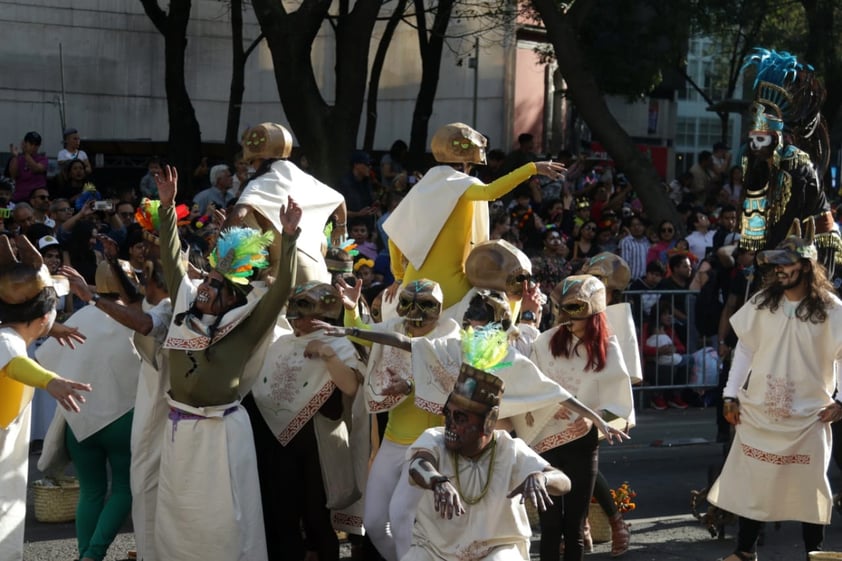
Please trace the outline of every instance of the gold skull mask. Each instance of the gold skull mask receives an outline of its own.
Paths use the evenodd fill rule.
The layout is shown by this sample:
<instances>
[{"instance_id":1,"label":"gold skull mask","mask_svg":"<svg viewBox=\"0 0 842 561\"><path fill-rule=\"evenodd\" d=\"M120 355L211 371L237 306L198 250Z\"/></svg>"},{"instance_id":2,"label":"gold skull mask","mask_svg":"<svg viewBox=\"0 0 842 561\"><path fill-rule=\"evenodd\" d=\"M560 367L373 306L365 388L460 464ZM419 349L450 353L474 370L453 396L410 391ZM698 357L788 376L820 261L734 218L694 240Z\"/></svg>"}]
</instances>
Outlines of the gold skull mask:
<instances>
[{"instance_id":1,"label":"gold skull mask","mask_svg":"<svg viewBox=\"0 0 842 561\"><path fill-rule=\"evenodd\" d=\"M427 279L419 279L409 283L399 294L397 306L397 314L404 319L404 322L415 327L425 327L437 322L441 313L443 300L443 293L438 283Z\"/></svg>"},{"instance_id":2,"label":"gold skull mask","mask_svg":"<svg viewBox=\"0 0 842 561\"><path fill-rule=\"evenodd\" d=\"M525 254L510 243L503 240L490 240L478 244L472 249L465 262L466 277L474 288L503 292L510 298L519 300L523 295L523 280L531 280L532 274L531 262Z\"/></svg>"},{"instance_id":3,"label":"gold skull mask","mask_svg":"<svg viewBox=\"0 0 842 561\"><path fill-rule=\"evenodd\" d=\"M294 288L290 297L287 308L287 319L292 320L307 317L314 317L334 320L338 319L343 307L341 299L337 290L329 284L316 281L309 281Z\"/></svg>"},{"instance_id":4,"label":"gold skull mask","mask_svg":"<svg viewBox=\"0 0 842 561\"><path fill-rule=\"evenodd\" d=\"M243 158L250 163L256 160L277 159L286 159L290 156L293 145L291 133L286 128L279 124L267 122L255 126L246 131L242 141Z\"/></svg>"},{"instance_id":5,"label":"gold skull mask","mask_svg":"<svg viewBox=\"0 0 842 561\"><path fill-rule=\"evenodd\" d=\"M440 163L459 163L486 164L486 157L487 139L481 134L464 123L452 123L440 127L433 136L431 143L431 150L436 161Z\"/></svg>"},{"instance_id":6,"label":"gold skull mask","mask_svg":"<svg viewBox=\"0 0 842 561\"><path fill-rule=\"evenodd\" d=\"M607 290L625 290L628 286L631 276L631 272L627 263L618 255L608 252L603 252L594 256L585 263L579 272L582 274L587 274L598 278L605 286Z\"/></svg>"},{"instance_id":7,"label":"gold skull mask","mask_svg":"<svg viewBox=\"0 0 842 561\"><path fill-rule=\"evenodd\" d=\"M585 319L604 311L606 307L606 294L605 285L596 277L589 275L571 275L556 285L550 296L553 306L553 314L557 321L569 319Z\"/></svg>"}]
</instances>

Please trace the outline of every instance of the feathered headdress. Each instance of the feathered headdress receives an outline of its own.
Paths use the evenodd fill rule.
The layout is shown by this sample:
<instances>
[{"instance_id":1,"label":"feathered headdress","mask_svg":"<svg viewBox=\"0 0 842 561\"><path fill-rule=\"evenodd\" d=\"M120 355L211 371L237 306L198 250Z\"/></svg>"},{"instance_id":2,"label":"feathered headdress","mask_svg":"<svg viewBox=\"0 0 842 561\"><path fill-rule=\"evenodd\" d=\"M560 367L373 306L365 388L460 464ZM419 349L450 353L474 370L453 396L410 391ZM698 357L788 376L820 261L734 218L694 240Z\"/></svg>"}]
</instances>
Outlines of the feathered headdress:
<instances>
[{"instance_id":1,"label":"feathered headdress","mask_svg":"<svg viewBox=\"0 0 842 561\"><path fill-rule=\"evenodd\" d=\"M766 106L766 112L775 115L782 120L785 133L791 136L792 144L809 154L819 169L820 175L829 162L829 139L826 122L820 111L827 92L817 78L813 66L798 61L797 57L787 52L779 52L762 48L755 48L754 53L746 57L743 69L754 65L757 73L753 86L756 101Z\"/></svg>"},{"instance_id":2,"label":"feathered headdress","mask_svg":"<svg viewBox=\"0 0 842 561\"><path fill-rule=\"evenodd\" d=\"M208 257L210 264L222 275L231 282L237 285L247 285L249 277L253 274L254 270L267 267L269 263L267 258L268 252L266 248L272 243L274 236L272 230L262 233L258 230L250 228L233 227L227 229L220 233L215 247Z\"/></svg>"},{"instance_id":3,"label":"feathered headdress","mask_svg":"<svg viewBox=\"0 0 842 561\"><path fill-rule=\"evenodd\" d=\"M461 332L463 362L479 370L491 372L506 365L500 362L508 354L508 333L497 323L493 323L477 328L469 327Z\"/></svg>"},{"instance_id":4,"label":"feathered headdress","mask_svg":"<svg viewBox=\"0 0 842 561\"><path fill-rule=\"evenodd\" d=\"M160 229L159 216L160 201L146 198L143 198L135 213L135 221L140 224L144 231L156 237ZM189 216L190 212L186 205L180 204L175 207L176 216L178 221L180 222Z\"/></svg>"}]
</instances>

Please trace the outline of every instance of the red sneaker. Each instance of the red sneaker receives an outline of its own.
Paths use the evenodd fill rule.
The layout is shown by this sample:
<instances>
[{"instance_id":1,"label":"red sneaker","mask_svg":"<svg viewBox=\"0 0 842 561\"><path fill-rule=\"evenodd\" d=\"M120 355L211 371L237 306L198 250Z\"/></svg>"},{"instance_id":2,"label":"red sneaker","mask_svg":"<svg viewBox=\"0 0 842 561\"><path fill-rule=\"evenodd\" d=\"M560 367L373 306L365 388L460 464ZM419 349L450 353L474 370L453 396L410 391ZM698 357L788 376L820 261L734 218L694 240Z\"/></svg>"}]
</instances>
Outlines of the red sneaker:
<instances>
[{"instance_id":1,"label":"red sneaker","mask_svg":"<svg viewBox=\"0 0 842 561\"><path fill-rule=\"evenodd\" d=\"M668 405L666 401L663 396L658 396L654 398L653 397L650 403L652 408L656 410L664 410L668 408Z\"/></svg>"},{"instance_id":2,"label":"red sneaker","mask_svg":"<svg viewBox=\"0 0 842 561\"><path fill-rule=\"evenodd\" d=\"M670 407L678 409L687 409L688 405L680 396L676 395L669 398L667 402Z\"/></svg>"}]
</instances>

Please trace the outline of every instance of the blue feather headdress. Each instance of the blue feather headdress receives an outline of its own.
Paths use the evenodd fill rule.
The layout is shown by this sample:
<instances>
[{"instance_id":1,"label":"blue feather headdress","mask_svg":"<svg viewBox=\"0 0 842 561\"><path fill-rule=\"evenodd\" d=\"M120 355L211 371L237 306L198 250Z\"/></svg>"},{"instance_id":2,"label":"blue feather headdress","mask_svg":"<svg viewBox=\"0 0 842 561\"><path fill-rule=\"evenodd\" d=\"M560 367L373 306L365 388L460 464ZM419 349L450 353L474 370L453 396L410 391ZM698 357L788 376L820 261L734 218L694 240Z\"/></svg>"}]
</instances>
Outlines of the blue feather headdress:
<instances>
[{"instance_id":1,"label":"blue feather headdress","mask_svg":"<svg viewBox=\"0 0 842 561\"><path fill-rule=\"evenodd\" d=\"M222 275L228 280L236 285L246 285L255 269L267 267L269 263L267 258L268 252L266 248L272 243L274 236L272 230L262 233L258 230L250 228L233 227L225 230L218 237L216 246L208 257L210 264Z\"/></svg>"}]
</instances>

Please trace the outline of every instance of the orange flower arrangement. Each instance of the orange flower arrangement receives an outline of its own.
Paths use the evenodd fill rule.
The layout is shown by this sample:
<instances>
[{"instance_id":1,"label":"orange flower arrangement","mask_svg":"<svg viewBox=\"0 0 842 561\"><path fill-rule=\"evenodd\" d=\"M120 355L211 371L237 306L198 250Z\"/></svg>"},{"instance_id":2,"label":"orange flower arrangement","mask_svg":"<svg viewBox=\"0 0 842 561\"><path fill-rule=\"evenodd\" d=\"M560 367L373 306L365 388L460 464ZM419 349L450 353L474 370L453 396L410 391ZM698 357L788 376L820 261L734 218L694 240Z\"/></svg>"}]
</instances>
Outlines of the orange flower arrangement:
<instances>
[{"instance_id":1,"label":"orange flower arrangement","mask_svg":"<svg viewBox=\"0 0 842 561\"><path fill-rule=\"evenodd\" d=\"M618 511L621 513L625 513L633 510L637 507L634 501L637 495L635 491L629 487L628 482L624 482L619 488L610 490L613 499Z\"/></svg>"}]
</instances>

